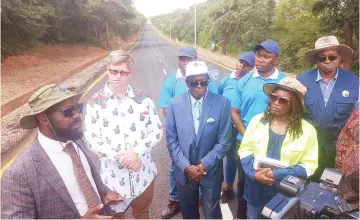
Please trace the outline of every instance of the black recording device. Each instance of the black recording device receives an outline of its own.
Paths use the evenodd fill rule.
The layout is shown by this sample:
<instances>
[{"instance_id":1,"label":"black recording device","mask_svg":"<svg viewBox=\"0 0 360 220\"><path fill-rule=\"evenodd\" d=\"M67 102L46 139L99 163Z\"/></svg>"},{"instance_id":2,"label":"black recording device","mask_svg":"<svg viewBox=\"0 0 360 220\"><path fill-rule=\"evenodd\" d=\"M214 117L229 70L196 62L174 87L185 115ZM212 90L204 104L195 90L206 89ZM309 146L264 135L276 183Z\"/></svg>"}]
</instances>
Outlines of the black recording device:
<instances>
[{"instance_id":1,"label":"black recording device","mask_svg":"<svg viewBox=\"0 0 360 220\"><path fill-rule=\"evenodd\" d=\"M262 212L262 217L273 219L295 219L334 218L355 219L359 219L359 209L343 200L340 196L339 192L339 188L343 180L343 173L335 169L326 168L323 173L320 179L320 183L314 183L312 182L306 185L306 180L292 176L288 176L281 181L279 189L280 193L275 196L271 201L267 203Z\"/></svg>"},{"instance_id":2,"label":"black recording device","mask_svg":"<svg viewBox=\"0 0 360 220\"><path fill-rule=\"evenodd\" d=\"M125 212L129 207L132 200L133 199L126 199L124 200L117 201L106 203L108 204L104 205L103 211L104 215L109 216L113 216L119 214L124 214Z\"/></svg>"}]
</instances>

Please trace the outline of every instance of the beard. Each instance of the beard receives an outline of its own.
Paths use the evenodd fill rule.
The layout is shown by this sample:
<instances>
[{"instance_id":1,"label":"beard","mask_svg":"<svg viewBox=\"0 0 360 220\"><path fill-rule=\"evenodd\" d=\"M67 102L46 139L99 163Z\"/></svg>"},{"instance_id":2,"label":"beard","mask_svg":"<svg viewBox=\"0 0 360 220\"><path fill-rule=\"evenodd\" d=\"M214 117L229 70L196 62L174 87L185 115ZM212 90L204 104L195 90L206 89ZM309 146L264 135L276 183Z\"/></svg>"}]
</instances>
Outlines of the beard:
<instances>
[{"instance_id":1,"label":"beard","mask_svg":"<svg viewBox=\"0 0 360 220\"><path fill-rule=\"evenodd\" d=\"M65 142L69 140L73 141L81 139L83 135L83 132L81 128L78 130L72 129L73 125L80 122L81 124L81 120L80 117L77 117L71 122L67 128L63 128L57 127L56 123L53 123L50 121L52 127L56 135L60 140L60 141ZM51 130L50 124L49 127Z\"/></svg>"}]
</instances>

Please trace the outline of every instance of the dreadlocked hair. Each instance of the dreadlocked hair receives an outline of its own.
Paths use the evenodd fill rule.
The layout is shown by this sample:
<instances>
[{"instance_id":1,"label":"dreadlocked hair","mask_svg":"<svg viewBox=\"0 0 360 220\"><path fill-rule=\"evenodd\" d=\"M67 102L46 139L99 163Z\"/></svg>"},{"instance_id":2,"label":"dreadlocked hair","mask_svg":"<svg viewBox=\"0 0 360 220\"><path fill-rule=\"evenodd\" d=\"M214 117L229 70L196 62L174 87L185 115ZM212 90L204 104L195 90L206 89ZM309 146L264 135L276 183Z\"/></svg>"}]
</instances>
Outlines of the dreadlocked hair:
<instances>
[{"instance_id":1,"label":"dreadlocked hair","mask_svg":"<svg viewBox=\"0 0 360 220\"><path fill-rule=\"evenodd\" d=\"M287 129L288 130L290 135L294 140L298 138L303 134L302 125L301 118L302 120L302 115L304 108L299 98L294 92L290 91L292 96L291 106L292 104L292 106L289 118L289 123ZM267 109L260 121L265 124L269 123L270 126L275 118L271 112L270 107L271 103L269 102Z\"/></svg>"}]
</instances>

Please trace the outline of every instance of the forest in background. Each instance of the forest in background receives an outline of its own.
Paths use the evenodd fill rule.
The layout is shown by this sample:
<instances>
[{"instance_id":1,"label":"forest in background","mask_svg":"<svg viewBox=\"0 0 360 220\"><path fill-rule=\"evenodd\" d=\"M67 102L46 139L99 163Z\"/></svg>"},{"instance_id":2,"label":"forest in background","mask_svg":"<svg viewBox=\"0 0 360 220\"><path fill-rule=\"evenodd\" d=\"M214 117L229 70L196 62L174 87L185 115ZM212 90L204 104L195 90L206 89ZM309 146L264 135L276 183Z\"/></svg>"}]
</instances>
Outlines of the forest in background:
<instances>
[{"instance_id":1,"label":"forest in background","mask_svg":"<svg viewBox=\"0 0 360 220\"><path fill-rule=\"evenodd\" d=\"M1 40L1 52L2 58L30 49L39 42L49 43L53 44L60 43L85 43L94 46L109 48L109 42L114 38L126 39L134 34L142 28L146 21L146 19L142 14L138 13L133 5L132 0L1 0Z\"/></svg>"},{"instance_id":2,"label":"forest in background","mask_svg":"<svg viewBox=\"0 0 360 220\"><path fill-rule=\"evenodd\" d=\"M209 0L197 5L197 45L209 49L213 40L218 40L220 53L236 57L245 50L250 50L257 44L267 39L273 39L279 41L281 51L279 68L284 71L295 73L299 73L312 67L303 58L305 52L314 48L315 41L320 37L334 34L340 42L353 48L354 52L352 59L342 63L342 67L354 71L357 75L359 71L359 0L244 0ZM152 17L151 22L159 30L169 36L171 27L171 37L190 44L194 44L194 5L188 9L180 9L170 13Z\"/></svg>"}]
</instances>

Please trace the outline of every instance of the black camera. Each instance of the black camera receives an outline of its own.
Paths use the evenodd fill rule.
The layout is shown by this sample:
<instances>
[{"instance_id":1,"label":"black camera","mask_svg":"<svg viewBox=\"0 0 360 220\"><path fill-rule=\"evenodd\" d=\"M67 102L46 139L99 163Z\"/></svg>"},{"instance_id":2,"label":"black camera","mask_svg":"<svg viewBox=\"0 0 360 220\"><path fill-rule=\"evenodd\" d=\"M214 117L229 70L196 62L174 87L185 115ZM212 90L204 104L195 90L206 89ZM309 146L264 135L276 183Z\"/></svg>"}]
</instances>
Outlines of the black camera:
<instances>
[{"instance_id":1,"label":"black camera","mask_svg":"<svg viewBox=\"0 0 360 220\"><path fill-rule=\"evenodd\" d=\"M307 181L294 176L288 176L281 181L279 191L280 193L275 196L271 201L267 203L262 212L263 217L271 219L299 219L334 218L357 219L359 218L359 209L356 207L344 201L340 196L339 191L344 175L343 173L335 169L326 168L321 177L319 183L312 183L306 184Z\"/></svg>"}]
</instances>

